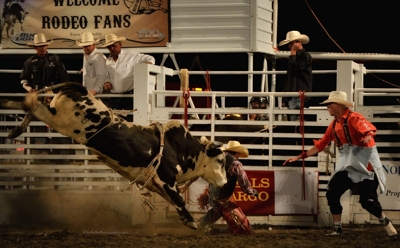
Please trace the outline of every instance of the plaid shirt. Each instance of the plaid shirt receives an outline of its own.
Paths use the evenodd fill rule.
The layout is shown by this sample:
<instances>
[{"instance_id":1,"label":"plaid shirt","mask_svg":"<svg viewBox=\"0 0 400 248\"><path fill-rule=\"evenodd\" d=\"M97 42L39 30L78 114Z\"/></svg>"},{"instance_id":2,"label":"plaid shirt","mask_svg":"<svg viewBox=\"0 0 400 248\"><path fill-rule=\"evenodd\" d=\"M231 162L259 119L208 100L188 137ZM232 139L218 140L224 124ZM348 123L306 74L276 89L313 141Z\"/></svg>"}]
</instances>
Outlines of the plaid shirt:
<instances>
[{"instance_id":1,"label":"plaid shirt","mask_svg":"<svg viewBox=\"0 0 400 248\"><path fill-rule=\"evenodd\" d=\"M230 166L230 167L227 172L231 176L236 176L236 178L243 192L249 195L253 195L255 192L255 190L251 187L251 183L248 178L246 173L241 162L237 160L235 160Z\"/></svg>"}]
</instances>

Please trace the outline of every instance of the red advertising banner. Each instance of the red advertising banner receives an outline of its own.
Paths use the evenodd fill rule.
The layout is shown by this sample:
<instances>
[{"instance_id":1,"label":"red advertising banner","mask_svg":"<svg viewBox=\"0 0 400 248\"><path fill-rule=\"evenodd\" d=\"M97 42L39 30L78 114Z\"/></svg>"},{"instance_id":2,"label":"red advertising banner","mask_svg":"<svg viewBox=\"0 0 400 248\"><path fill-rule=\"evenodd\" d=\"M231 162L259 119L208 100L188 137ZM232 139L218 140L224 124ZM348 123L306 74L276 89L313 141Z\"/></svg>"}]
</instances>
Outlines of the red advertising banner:
<instances>
[{"instance_id":1,"label":"red advertising banner","mask_svg":"<svg viewBox=\"0 0 400 248\"><path fill-rule=\"evenodd\" d=\"M53 40L51 48L81 48L75 45L76 40L79 40L82 32L92 32L94 38L103 41L106 34L112 33L118 36L122 36L127 37L123 47L135 47L166 46L170 40L170 0L39 0L0 0L1 12L1 46L3 49L10 48L26 48L26 44L33 41L34 34L43 32L48 40Z\"/></svg>"},{"instance_id":2,"label":"red advertising banner","mask_svg":"<svg viewBox=\"0 0 400 248\"><path fill-rule=\"evenodd\" d=\"M259 192L258 198L253 196L249 196L242 191L238 183L237 184L233 196L237 203L241 208L244 213L248 215L270 215L275 214L275 173L272 171L246 171L248 177L251 182L251 186Z\"/></svg>"},{"instance_id":3,"label":"red advertising banner","mask_svg":"<svg viewBox=\"0 0 400 248\"><path fill-rule=\"evenodd\" d=\"M319 172L314 168L306 168L304 173L300 170L286 170L272 171L266 170L260 171L246 170L247 175L251 183L252 187L256 189L259 193L258 197L253 196L249 196L242 191L238 183L237 184L233 196L236 202L246 215L253 216L278 215L314 215L318 213L318 192ZM197 198L209 184L201 178L190 186L189 190L188 209L195 212L199 211L197 202Z\"/></svg>"}]
</instances>

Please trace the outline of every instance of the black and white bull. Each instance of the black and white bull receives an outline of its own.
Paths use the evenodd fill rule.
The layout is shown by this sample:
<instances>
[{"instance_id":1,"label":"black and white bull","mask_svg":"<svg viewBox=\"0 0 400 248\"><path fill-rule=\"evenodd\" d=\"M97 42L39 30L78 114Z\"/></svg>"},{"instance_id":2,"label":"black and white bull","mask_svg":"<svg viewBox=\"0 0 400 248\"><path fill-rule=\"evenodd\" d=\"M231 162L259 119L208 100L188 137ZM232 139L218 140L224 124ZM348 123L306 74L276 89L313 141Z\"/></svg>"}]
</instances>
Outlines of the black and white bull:
<instances>
[{"instance_id":1,"label":"black and white bull","mask_svg":"<svg viewBox=\"0 0 400 248\"><path fill-rule=\"evenodd\" d=\"M49 106L45 106L42 102L37 100L39 96L36 92L28 94L20 105L28 113L26 120L32 120L29 116L33 116L47 124L58 132L67 136L88 147L97 158L118 173L142 187L159 194L176 207L183 224L193 229L197 229L197 224L185 207L185 203L178 190L178 185L194 178L201 177L210 183L221 187L227 182L225 168L225 156L221 149L223 143L210 141L204 137L198 139L193 137L186 128L177 121L169 121L165 125L157 124L146 126L137 125L126 121L118 116L98 99L97 99L82 86L74 83L65 83L58 94L54 96ZM0 106L8 108L18 107L18 103L10 101L2 100Z\"/></svg>"},{"instance_id":2,"label":"black and white bull","mask_svg":"<svg viewBox=\"0 0 400 248\"><path fill-rule=\"evenodd\" d=\"M1 34L2 34L5 24L7 24L6 32L7 34L7 38L10 38L10 34L11 33L12 36L14 33L14 27L17 20L20 24L20 31L24 31L23 23L26 15L29 14L17 3L13 3L6 12L3 13L1 21ZM11 32L10 32L10 28L11 28Z\"/></svg>"}]
</instances>

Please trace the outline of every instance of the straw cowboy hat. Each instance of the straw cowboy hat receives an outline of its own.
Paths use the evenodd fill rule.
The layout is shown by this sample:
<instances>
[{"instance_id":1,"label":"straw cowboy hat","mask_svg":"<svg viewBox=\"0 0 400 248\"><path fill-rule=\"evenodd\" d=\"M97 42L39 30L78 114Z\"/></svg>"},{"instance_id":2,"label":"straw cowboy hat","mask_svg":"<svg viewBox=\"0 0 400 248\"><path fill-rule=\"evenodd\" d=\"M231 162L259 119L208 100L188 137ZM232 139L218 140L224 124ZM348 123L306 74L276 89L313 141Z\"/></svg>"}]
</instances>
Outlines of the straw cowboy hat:
<instances>
[{"instance_id":1,"label":"straw cowboy hat","mask_svg":"<svg viewBox=\"0 0 400 248\"><path fill-rule=\"evenodd\" d=\"M94 39L93 34L90 32L83 32L81 35L81 43L78 39L76 42L77 45L82 47L84 46L88 46L93 44L97 44L99 41L99 39L95 40Z\"/></svg>"},{"instance_id":2,"label":"straw cowboy hat","mask_svg":"<svg viewBox=\"0 0 400 248\"><path fill-rule=\"evenodd\" d=\"M309 43L309 37L306 35L302 34L298 31L289 31L286 35L286 39L281 41L279 44L279 46L281 46L290 43L292 41L298 40L302 41L303 44L305 44Z\"/></svg>"},{"instance_id":3,"label":"straw cowboy hat","mask_svg":"<svg viewBox=\"0 0 400 248\"><path fill-rule=\"evenodd\" d=\"M47 40L44 34L42 33L38 33L40 34L35 34L34 36L33 43L27 43L27 46L33 47L47 45L52 43L54 41L50 40L52 41L47 41Z\"/></svg>"},{"instance_id":4,"label":"straw cowboy hat","mask_svg":"<svg viewBox=\"0 0 400 248\"><path fill-rule=\"evenodd\" d=\"M347 101L347 96L346 92L340 91L332 91L329 96L329 98L321 103L319 104L336 103L341 104L349 107L353 107L353 104Z\"/></svg>"},{"instance_id":5,"label":"straw cowboy hat","mask_svg":"<svg viewBox=\"0 0 400 248\"><path fill-rule=\"evenodd\" d=\"M229 141L226 148L225 147L225 151L236 152L240 154L239 157L240 157L244 158L249 156L249 152L247 148L241 145L240 142L230 140L232 141Z\"/></svg>"},{"instance_id":6,"label":"straw cowboy hat","mask_svg":"<svg viewBox=\"0 0 400 248\"><path fill-rule=\"evenodd\" d=\"M121 41L125 41L126 39L127 38L120 36L122 37L118 37L114 34L110 33L105 36L105 44L101 47L106 47L111 45L115 43L116 42Z\"/></svg>"}]
</instances>

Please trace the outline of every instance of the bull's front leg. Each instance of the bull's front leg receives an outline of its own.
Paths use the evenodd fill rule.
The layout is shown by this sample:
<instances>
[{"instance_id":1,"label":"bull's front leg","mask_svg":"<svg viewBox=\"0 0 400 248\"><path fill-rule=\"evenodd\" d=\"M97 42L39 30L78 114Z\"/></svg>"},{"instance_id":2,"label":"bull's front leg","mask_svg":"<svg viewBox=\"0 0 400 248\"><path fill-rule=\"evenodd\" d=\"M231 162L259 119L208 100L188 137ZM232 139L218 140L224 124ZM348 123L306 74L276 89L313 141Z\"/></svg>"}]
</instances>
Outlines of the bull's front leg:
<instances>
[{"instance_id":1,"label":"bull's front leg","mask_svg":"<svg viewBox=\"0 0 400 248\"><path fill-rule=\"evenodd\" d=\"M185 202L179 193L177 187L177 186L176 182L173 188L171 188L166 184L162 185L164 190L171 199L175 206L180 217L180 219L185 226L187 226L192 229L197 230L198 228L197 224L196 223L191 215L185 206Z\"/></svg>"}]
</instances>

